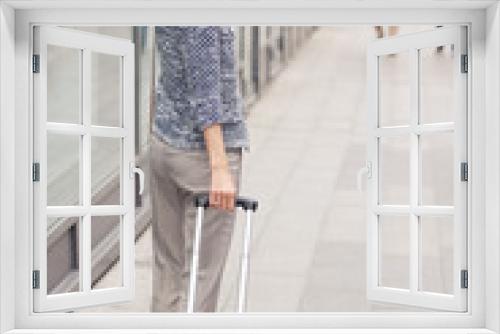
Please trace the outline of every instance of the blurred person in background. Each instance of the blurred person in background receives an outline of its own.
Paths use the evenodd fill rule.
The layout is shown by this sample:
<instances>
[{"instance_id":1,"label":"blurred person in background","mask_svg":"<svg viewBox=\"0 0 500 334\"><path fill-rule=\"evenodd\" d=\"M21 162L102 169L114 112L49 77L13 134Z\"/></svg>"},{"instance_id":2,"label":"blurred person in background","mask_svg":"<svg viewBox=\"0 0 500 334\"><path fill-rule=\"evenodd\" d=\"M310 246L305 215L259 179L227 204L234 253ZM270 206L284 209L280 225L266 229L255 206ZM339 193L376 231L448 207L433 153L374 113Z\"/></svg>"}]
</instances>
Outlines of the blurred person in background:
<instances>
[{"instance_id":1,"label":"blurred person in background","mask_svg":"<svg viewBox=\"0 0 500 334\"><path fill-rule=\"evenodd\" d=\"M389 37L397 35L399 32L399 26L388 26L387 28ZM384 36L384 26L374 26L375 33L377 38L383 38ZM438 46L436 49L437 53L442 53L444 49L444 46ZM435 27L437 28L441 28L444 26L440 25L439 25Z\"/></svg>"},{"instance_id":2,"label":"blurred person in background","mask_svg":"<svg viewBox=\"0 0 500 334\"><path fill-rule=\"evenodd\" d=\"M195 308L196 312L212 312L216 310L221 278L230 244L235 219L234 200L238 193L241 174L242 150L248 147L247 131L244 119L241 99L238 93L234 51L234 30L230 27L204 26L164 26L155 28L155 35L158 61L154 118L152 128L152 140L150 154L153 215L153 257L152 312L186 312L196 210L194 206L194 194L209 193L210 208L205 211L200 249L199 268Z\"/></svg>"},{"instance_id":3,"label":"blurred person in background","mask_svg":"<svg viewBox=\"0 0 500 334\"><path fill-rule=\"evenodd\" d=\"M384 27L382 26L375 26L374 29L375 29L376 37L379 38L383 38L384 36ZM397 26L388 26L388 36L393 36L397 35L399 31L399 27Z\"/></svg>"}]
</instances>

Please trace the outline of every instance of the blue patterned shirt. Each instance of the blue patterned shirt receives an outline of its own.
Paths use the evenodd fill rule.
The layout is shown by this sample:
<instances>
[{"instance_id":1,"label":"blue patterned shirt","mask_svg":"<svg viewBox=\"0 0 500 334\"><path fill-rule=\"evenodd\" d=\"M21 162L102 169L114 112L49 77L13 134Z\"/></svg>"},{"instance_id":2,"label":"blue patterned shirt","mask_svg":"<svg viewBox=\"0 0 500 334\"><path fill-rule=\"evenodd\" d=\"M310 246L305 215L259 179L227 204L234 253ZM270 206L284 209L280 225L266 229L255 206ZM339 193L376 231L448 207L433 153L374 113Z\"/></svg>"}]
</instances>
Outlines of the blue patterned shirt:
<instances>
[{"instance_id":1,"label":"blue patterned shirt","mask_svg":"<svg viewBox=\"0 0 500 334\"><path fill-rule=\"evenodd\" d=\"M235 72L234 39L234 33L231 27L211 26L164 26L155 28L156 45L160 65L156 87L156 110L153 127L153 132L161 139L177 148L194 149L205 148L203 133L204 129L215 123L221 123L225 147L243 147L248 148L247 130L244 122L243 105L237 89L237 76Z\"/></svg>"}]
</instances>

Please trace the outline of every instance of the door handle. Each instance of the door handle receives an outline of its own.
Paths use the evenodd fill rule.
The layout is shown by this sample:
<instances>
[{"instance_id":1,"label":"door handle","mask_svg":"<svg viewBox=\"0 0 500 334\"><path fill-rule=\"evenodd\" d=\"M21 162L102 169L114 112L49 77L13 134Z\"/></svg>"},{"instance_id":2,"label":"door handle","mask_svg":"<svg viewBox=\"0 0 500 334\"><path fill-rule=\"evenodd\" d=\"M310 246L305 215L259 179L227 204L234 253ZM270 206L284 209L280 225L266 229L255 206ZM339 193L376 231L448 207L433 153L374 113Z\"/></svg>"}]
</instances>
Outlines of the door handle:
<instances>
[{"instance_id":1,"label":"door handle","mask_svg":"<svg viewBox=\"0 0 500 334\"><path fill-rule=\"evenodd\" d=\"M144 185L145 175L142 169L138 167L137 168L133 162L131 162L130 165L130 177L133 179L136 173L139 177L139 195L143 195L142 194L144 190Z\"/></svg>"},{"instance_id":2,"label":"door handle","mask_svg":"<svg viewBox=\"0 0 500 334\"><path fill-rule=\"evenodd\" d=\"M363 167L358 170L357 177L357 188L359 192L363 192L362 181L363 176L364 176L365 174L367 179L371 178L372 174L372 169L371 162L367 162L366 166Z\"/></svg>"}]
</instances>

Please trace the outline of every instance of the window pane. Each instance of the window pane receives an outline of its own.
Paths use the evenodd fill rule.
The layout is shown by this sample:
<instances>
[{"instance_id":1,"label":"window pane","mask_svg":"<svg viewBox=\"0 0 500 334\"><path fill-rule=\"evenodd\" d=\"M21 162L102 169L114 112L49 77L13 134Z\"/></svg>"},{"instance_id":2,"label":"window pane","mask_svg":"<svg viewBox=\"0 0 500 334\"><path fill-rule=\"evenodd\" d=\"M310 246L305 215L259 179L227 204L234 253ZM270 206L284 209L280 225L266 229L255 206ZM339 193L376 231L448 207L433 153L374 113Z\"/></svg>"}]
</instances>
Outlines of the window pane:
<instances>
[{"instance_id":1,"label":"window pane","mask_svg":"<svg viewBox=\"0 0 500 334\"><path fill-rule=\"evenodd\" d=\"M76 123L80 123L80 103L81 81L81 67L80 62L81 50L51 45L48 45L47 50L47 120L51 122Z\"/></svg>"},{"instance_id":2,"label":"window pane","mask_svg":"<svg viewBox=\"0 0 500 334\"><path fill-rule=\"evenodd\" d=\"M420 253L421 259L421 290L433 292L451 294L453 291L453 236L454 232L453 225L453 217L420 217L420 239L421 249Z\"/></svg>"},{"instance_id":3,"label":"window pane","mask_svg":"<svg viewBox=\"0 0 500 334\"><path fill-rule=\"evenodd\" d=\"M386 287L400 288L409 289L409 221L407 216L379 216L379 285Z\"/></svg>"},{"instance_id":4,"label":"window pane","mask_svg":"<svg viewBox=\"0 0 500 334\"><path fill-rule=\"evenodd\" d=\"M451 45L435 48L426 48L419 50L420 66L420 115L421 123L429 123L450 121L454 120L453 114L454 102L453 94L454 88L454 72L453 68L455 55Z\"/></svg>"},{"instance_id":5,"label":"window pane","mask_svg":"<svg viewBox=\"0 0 500 334\"><path fill-rule=\"evenodd\" d=\"M136 45L140 45L141 50L136 57L137 61L137 65L136 69L139 78L136 84L136 99L138 106L136 109L136 118L137 130L136 135L138 146L135 151L137 152L143 153L147 151L149 138L152 101L150 97L152 92L151 84L154 77L154 74L152 70L153 61L155 60L153 56L154 46L152 39L151 28L147 27L135 27L141 32L135 41Z\"/></svg>"},{"instance_id":6,"label":"window pane","mask_svg":"<svg viewBox=\"0 0 500 334\"><path fill-rule=\"evenodd\" d=\"M410 104L410 86L409 59L408 51L396 54L386 55L379 56L379 127L401 125L405 125L409 124Z\"/></svg>"},{"instance_id":7,"label":"window pane","mask_svg":"<svg viewBox=\"0 0 500 334\"><path fill-rule=\"evenodd\" d=\"M49 217L47 220L47 294L55 294L79 291L79 229L80 217Z\"/></svg>"},{"instance_id":8,"label":"window pane","mask_svg":"<svg viewBox=\"0 0 500 334\"><path fill-rule=\"evenodd\" d=\"M406 135L405 137L382 137L379 141L379 170L380 204L409 204L409 139Z\"/></svg>"},{"instance_id":9,"label":"window pane","mask_svg":"<svg viewBox=\"0 0 500 334\"><path fill-rule=\"evenodd\" d=\"M117 127L121 126L121 110L122 106L121 102L122 90L122 72L121 57L94 52L92 55L92 77L91 81L92 101L92 125L113 126Z\"/></svg>"},{"instance_id":10,"label":"window pane","mask_svg":"<svg viewBox=\"0 0 500 334\"><path fill-rule=\"evenodd\" d=\"M447 132L445 133L439 133L425 134L420 136L421 157L421 163L422 169L421 173L422 179L422 188L421 201L423 205L453 205L453 178L454 174L453 161L453 132Z\"/></svg>"},{"instance_id":11,"label":"window pane","mask_svg":"<svg viewBox=\"0 0 500 334\"><path fill-rule=\"evenodd\" d=\"M122 272L120 235L121 235L121 216L107 216L97 217L93 216L91 220L92 252L92 288L97 289L110 288L123 286Z\"/></svg>"},{"instance_id":12,"label":"window pane","mask_svg":"<svg viewBox=\"0 0 500 334\"><path fill-rule=\"evenodd\" d=\"M92 137L91 171L92 183L92 205L112 205L121 204L120 184L121 178L121 159L122 155L121 150L121 138Z\"/></svg>"},{"instance_id":13,"label":"window pane","mask_svg":"<svg viewBox=\"0 0 500 334\"><path fill-rule=\"evenodd\" d=\"M81 166L80 157L80 148L81 136L73 135L64 135L47 133L47 205L51 206L62 205L76 205L81 204L80 195L80 170Z\"/></svg>"}]
</instances>

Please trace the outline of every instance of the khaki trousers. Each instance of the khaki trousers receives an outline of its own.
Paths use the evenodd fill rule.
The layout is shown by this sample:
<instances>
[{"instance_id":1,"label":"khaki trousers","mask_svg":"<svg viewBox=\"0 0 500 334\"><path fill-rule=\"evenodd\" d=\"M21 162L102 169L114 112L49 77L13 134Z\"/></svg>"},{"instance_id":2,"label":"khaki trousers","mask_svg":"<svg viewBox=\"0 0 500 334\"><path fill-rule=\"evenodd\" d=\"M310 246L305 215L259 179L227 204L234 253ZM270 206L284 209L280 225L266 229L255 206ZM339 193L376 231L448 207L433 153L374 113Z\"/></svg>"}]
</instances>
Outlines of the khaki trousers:
<instances>
[{"instance_id":1,"label":"khaki trousers","mask_svg":"<svg viewBox=\"0 0 500 334\"><path fill-rule=\"evenodd\" d=\"M187 307L187 296L188 292L194 228L196 217L196 209L193 203L195 194L210 191L211 175L207 151L203 150L185 150L172 147L153 135L151 149L151 181L153 220L152 224L153 252L152 312L185 312ZM212 208L205 209L202 228L195 308L197 312L216 312L218 295L223 271L232 236L236 211L230 212ZM242 153L241 149L228 149L227 154L230 167L238 193L241 174L241 165Z\"/></svg>"}]
</instances>

